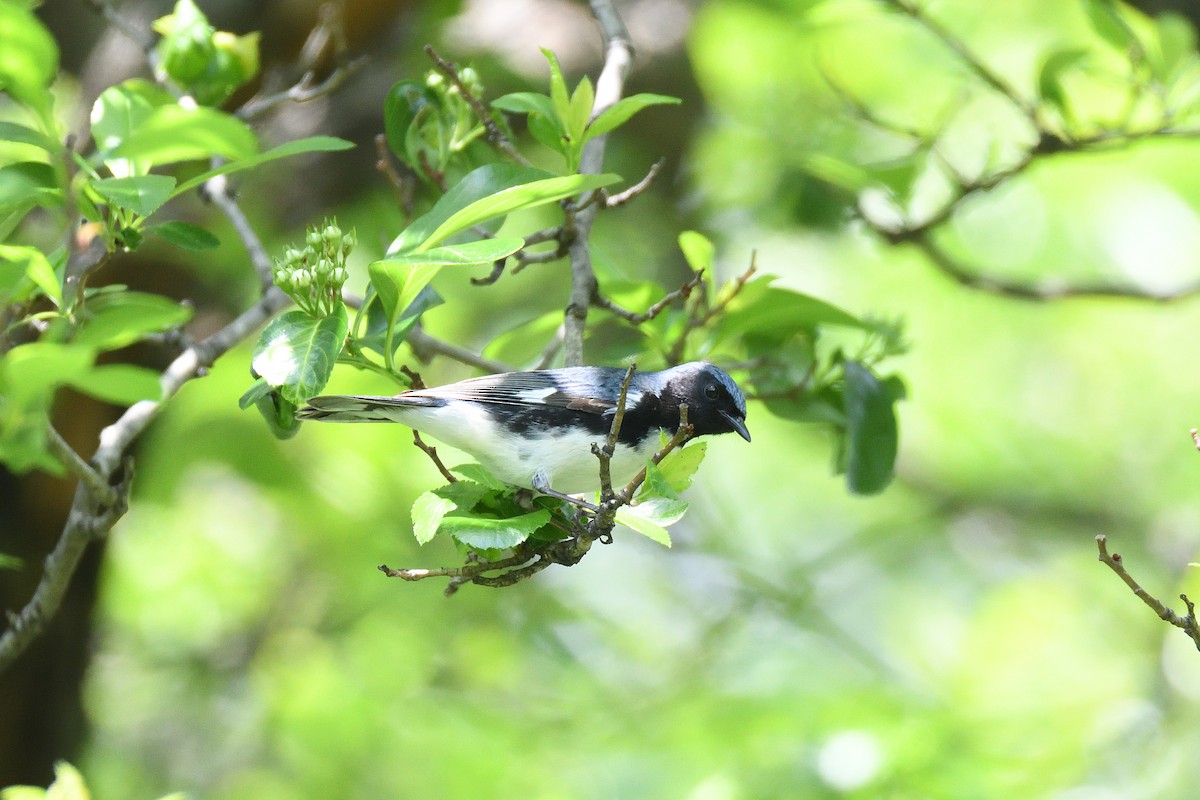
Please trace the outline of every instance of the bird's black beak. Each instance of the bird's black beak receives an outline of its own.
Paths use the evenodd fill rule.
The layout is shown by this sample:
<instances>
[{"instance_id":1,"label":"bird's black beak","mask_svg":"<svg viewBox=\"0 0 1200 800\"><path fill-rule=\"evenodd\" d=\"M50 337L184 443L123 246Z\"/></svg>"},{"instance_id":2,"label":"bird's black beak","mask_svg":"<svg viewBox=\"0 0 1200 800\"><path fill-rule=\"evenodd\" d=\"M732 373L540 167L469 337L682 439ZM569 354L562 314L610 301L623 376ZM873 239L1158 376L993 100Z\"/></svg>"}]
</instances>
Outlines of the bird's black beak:
<instances>
[{"instance_id":1,"label":"bird's black beak","mask_svg":"<svg viewBox=\"0 0 1200 800\"><path fill-rule=\"evenodd\" d=\"M719 411L720 414L740 436L748 442L752 440L745 423L744 419L737 417L726 411Z\"/></svg>"}]
</instances>

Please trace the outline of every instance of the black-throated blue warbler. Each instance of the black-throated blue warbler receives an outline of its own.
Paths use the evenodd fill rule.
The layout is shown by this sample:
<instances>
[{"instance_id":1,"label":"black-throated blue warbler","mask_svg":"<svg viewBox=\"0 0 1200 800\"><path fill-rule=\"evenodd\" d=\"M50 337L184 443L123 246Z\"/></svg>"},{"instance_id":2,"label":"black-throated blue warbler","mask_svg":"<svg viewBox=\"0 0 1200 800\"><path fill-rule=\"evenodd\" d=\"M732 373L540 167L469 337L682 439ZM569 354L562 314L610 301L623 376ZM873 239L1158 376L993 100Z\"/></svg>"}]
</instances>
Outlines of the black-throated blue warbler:
<instances>
[{"instance_id":1,"label":"black-throated blue warbler","mask_svg":"<svg viewBox=\"0 0 1200 800\"><path fill-rule=\"evenodd\" d=\"M314 397L296 413L299 419L339 422L399 422L473 456L500 481L518 486L568 493L595 491L599 486L599 468L590 444L603 442L610 431L626 369L611 367L575 367L487 375L444 386L409 391L393 396L334 395ZM749 442L745 400L737 384L720 368L703 362L691 362L660 371L634 373L630 381L617 445L610 467L615 487L629 482L660 446L660 430L672 435L680 425L680 406L686 403L694 436L736 432Z\"/></svg>"}]
</instances>

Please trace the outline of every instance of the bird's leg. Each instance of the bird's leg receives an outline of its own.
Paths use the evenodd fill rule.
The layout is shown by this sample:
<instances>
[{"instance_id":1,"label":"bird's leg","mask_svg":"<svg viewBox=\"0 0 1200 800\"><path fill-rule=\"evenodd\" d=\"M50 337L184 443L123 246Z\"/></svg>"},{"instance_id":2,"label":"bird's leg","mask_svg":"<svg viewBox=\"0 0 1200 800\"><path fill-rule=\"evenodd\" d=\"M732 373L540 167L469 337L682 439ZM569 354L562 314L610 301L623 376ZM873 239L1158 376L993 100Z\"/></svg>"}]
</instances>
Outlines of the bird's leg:
<instances>
[{"instance_id":1,"label":"bird's leg","mask_svg":"<svg viewBox=\"0 0 1200 800\"><path fill-rule=\"evenodd\" d=\"M594 513L598 511L598 507L579 498L566 494L560 492L550 487L548 479L544 471L540 470L532 478L531 485L534 490L542 494L556 498L585 509Z\"/></svg>"}]
</instances>

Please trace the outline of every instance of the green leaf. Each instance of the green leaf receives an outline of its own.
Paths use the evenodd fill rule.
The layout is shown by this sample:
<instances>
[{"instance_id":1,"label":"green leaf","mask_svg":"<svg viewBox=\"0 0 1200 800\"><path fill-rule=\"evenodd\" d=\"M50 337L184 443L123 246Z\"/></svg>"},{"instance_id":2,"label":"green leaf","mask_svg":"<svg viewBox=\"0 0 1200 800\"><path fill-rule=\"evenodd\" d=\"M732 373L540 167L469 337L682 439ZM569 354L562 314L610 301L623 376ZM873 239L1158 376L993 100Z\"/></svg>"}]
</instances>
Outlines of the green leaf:
<instances>
[{"instance_id":1,"label":"green leaf","mask_svg":"<svg viewBox=\"0 0 1200 800\"><path fill-rule=\"evenodd\" d=\"M546 48L540 49L548 62L550 69L549 91L552 104L555 114L564 130L568 129L567 122L570 117L570 101L568 91L557 59L554 53Z\"/></svg>"},{"instance_id":2,"label":"green leaf","mask_svg":"<svg viewBox=\"0 0 1200 800\"><path fill-rule=\"evenodd\" d=\"M272 393L273 389L269 383L264 379L259 376L247 391L239 398L238 405L241 410L245 410L259 401Z\"/></svg>"},{"instance_id":3,"label":"green leaf","mask_svg":"<svg viewBox=\"0 0 1200 800\"><path fill-rule=\"evenodd\" d=\"M506 189L474 202L452 215L429 235L427 239L415 248L415 252L420 252L487 220L520 210L554 202L619 181L621 176L613 174L575 174L541 180Z\"/></svg>"},{"instance_id":4,"label":"green leaf","mask_svg":"<svg viewBox=\"0 0 1200 800\"><path fill-rule=\"evenodd\" d=\"M1123 14L1123 9L1113 0L1084 0L1084 8L1093 30L1108 44L1121 51L1142 52L1142 46L1137 37L1135 32Z\"/></svg>"},{"instance_id":5,"label":"green leaf","mask_svg":"<svg viewBox=\"0 0 1200 800\"><path fill-rule=\"evenodd\" d=\"M580 81L571 97L570 104L570 114L566 126L572 141L576 146L581 147L585 140L584 134L591 115L594 102L594 89L589 78L585 75Z\"/></svg>"},{"instance_id":6,"label":"green leaf","mask_svg":"<svg viewBox=\"0 0 1200 800\"><path fill-rule=\"evenodd\" d=\"M101 350L112 350L127 346L149 334L179 327L191 318L192 310L164 296L149 293L122 291L94 296L86 302L87 317L73 339L75 344Z\"/></svg>"},{"instance_id":7,"label":"green leaf","mask_svg":"<svg viewBox=\"0 0 1200 800\"><path fill-rule=\"evenodd\" d=\"M867 170L874 185L882 185L896 201L905 202L911 199L914 185L927 166L928 156L924 150L919 150L905 156L887 161L873 163L867 166Z\"/></svg>"},{"instance_id":8,"label":"green leaf","mask_svg":"<svg viewBox=\"0 0 1200 800\"><path fill-rule=\"evenodd\" d=\"M52 153L57 151L59 145L37 130L9 121L0 121L0 141L7 143L17 143L30 145Z\"/></svg>"},{"instance_id":9,"label":"green leaf","mask_svg":"<svg viewBox=\"0 0 1200 800\"><path fill-rule=\"evenodd\" d=\"M421 495L414 501L411 511L411 516L414 535L419 544L424 545L434 538L443 519L447 514L457 508L455 501L442 496L433 491L427 491Z\"/></svg>"},{"instance_id":10,"label":"green leaf","mask_svg":"<svg viewBox=\"0 0 1200 800\"><path fill-rule=\"evenodd\" d=\"M665 527L639 515L637 508L630 506L623 506L617 510L615 518L618 523L668 548L672 546L671 536Z\"/></svg>"},{"instance_id":11,"label":"green leaf","mask_svg":"<svg viewBox=\"0 0 1200 800\"><path fill-rule=\"evenodd\" d=\"M393 342L398 334L397 327L401 318L443 266L472 266L490 263L505 258L524 246L524 239L509 237L483 240L457 245L445 246L417 253L399 255L374 262L368 266L368 273L384 310L388 324L384 344L384 353L387 357L394 351Z\"/></svg>"},{"instance_id":12,"label":"green leaf","mask_svg":"<svg viewBox=\"0 0 1200 800\"><path fill-rule=\"evenodd\" d=\"M486 488L490 490L503 491L509 488L506 484L496 478L480 464L474 463L466 463L451 468L451 471L460 475L468 481Z\"/></svg>"},{"instance_id":13,"label":"green leaf","mask_svg":"<svg viewBox=\"0 0 1200 800\"><path fill-rule=\"evenodd\" d=\"M523 542L539 528L549 522L550 512L545 509L513 517L499 519L469 516L453 515L444 517L441 521L440 529L468 547L483 549L505 549L513 547Z\"/></svg>"},{"instance_id":14,"label":"green leaf","mask_svg":"<svg viewBox=\"0 0 1200 800\"><path fill-rule=\"evenodd\" d=\"M416 252L392 256L382 261L397 264L450 266L475 266L489 264L506 258L521 249L525 244L524 239L517 237L499 237L458 244L446 245Z\"/></svg>"},{"instance_id":15,"label":"green leaf","mask_svg":"<svg viewBox=\"0 0 1200 800\"><path fill-rule=\"evenodd\" d=\"M252 392L256 395L252 401L256 408L267 424L270 431L277 439L284 440L291 438L299 431L302 423L295 416L298 405L282 397L279 391L271 388L267 383L268 390L264 395L256 390L257 381L243 397L243 401Z\"/></svg>"},{"instance_id":16,"label":"green leaf","mask_svg":"<svg viewBox=\"0 0 1200 800\"><path fill-rule=\"evenodd\" d=\"M686 446L673 451L658 465L657 470L673 491L680 492L688 488L691 484L695 474L706 453L707 442L695 441Z\"/></svg>"},{"instance_id":17,"label":"green leaf","mask_svg":"<svg viewBox=\"0 0 1200 800\"><path fill-rule=\"evenodd\" d=\"M257 155L257 140L254 133L244 122L229 114L205 107L186 108L178 105L167 105L154 108L114 149L100 152L97 156L106 161L116 158L130 159L153 166L184 161L221 157L234 161L246 161Z\"/></svg>"},{"instance_id":18,"label":"green leaf","mask_svg":"<svg viewBox=\"0 0 1200 800\"><path fill-rule=\"evenodd\" d=\"M545 171L508 163L493 163L478 168L469 173L441 197L428 212L415 220L392 242L387 251L388 256L414 250L451 216L475 202L505 189L551 177L551 173Z\"/></svg>"},{"instance_id":19,"label":"green leaf","mask_svg":"<svg viewBox=\"0 0 1200 800\"><path fill-rule=\"evenodd\" d=\"M687 262L691 269L698 272L702 270L711 273L714 258L715 248L711 240L696 231L683 231L678 238L678 244Z\"/></svg>"},{"instance_id":20,"label":"green leaf","mask_svg":"<svg viewBox=\"0 0 1200 800\"><path fill-rule=\"evenodd\" d=\"M686 512L688 504L680 499L668 476L655 464L647 463L646 479L636 496L634 505L625 506L618 510L616 518L619 523L667 547L671 547L671 539L666 528L681 519Z\"/></svg>"},{"instance_id":21,"label":"green leaf","mask_svg":"<svg viewBox=\"0 0 1200 800\"><path fill-rule=\"evenodd\" d=\"M566 155L568 150L568 143L566 139L566 132L561 128L561 124L557 117L546 117L539 114L530 114L527 122L529 131L536 141L560 154Z\"/></svg>"},{"instance_id":22,"label":"green leaf","mask_svg":"<svg viewBox=\"0 0 1200 800\"><path fill-rule=\"evenodd\" d=\"M170 94L158 86L142 79L130 79L103 91L93 105L91 112L92 134L97 148L102 152L111 152L145 122L155 108L174 104L175 100ZM145 158L136 159L110 158L104 162L115 177L127 177L146 173L152 164Z\"/></svg>"},{"instance_id":23,"label":"green leaf","mask_svg":"<svg viewBox=\"0 0 1200 800\"><path fill-rule=\"evenodd\" d=\"M872 176L860 166L817 153L800 156L799 167L805 172L822 181L851 193L856 194L872 184Z\"/></svg>"},{"instance_id":24,"label":"green leaf","mask_svg":"<svg viewBox=\"0 0 1200 800\"><path fill-rule=\"evenodd\" d=\"M348 332L349 321L345 307L339 304L329 316L318 319L298 309L286 312L268 324L257 344L252 361L253 370L275 388L279 388L283 399L298 405L320 392L329 379Z\"/></svg>"},{"instance_id":25,"label":"green leaf","mask_svg":"<svg viewBox=\"0 0 1200 800\"><path fill-rule=\"evenodd\" d=\"M54 389L89 369L94 358L94 353L91 349L50 342L34 342L11 348L0 360L0 395L18 404L30 402L40 402L49 398Z\"/></svg>"},{"instance_id":26,"label":"green leaf","mask_svg":"<svg viewBox=\"0 0 1200 800\"><path fill-rule=\"evenodd\" d=\"M894 409L894 400L890 391L870 370L858 362L848 361L844 363L845 381L845 411L848 429L844 463L848 488L856 494L874 494L883 490L892 480L898 441L898 431Z\"/></svg>"},{"instance_id":27,"label":"green leaf","mask_svg":"<svg viewBox=\"0 0 1200 800\"><path fill-rule=\"evenodd\" d=\"M586 139L591 139L607 133L625 123L638 112L650 106L669 104L678 104L682 101L677 97L648 93L642 93L623 98L598 115L587 129L586 134Z\"/></svg>"},{"instance_id":28,"label":"green leaf","mask_svg":"<svg viewBox=\"0 0 1200 800\"><path fill-rule=\"evenodd\" d=\"M1196 31L1189 20L1178 14L1167 12L1152 20L1150 32L1151 45L1148 49L1147 58L1155 78L1160 82L1168 84L1196 61Z\"/></svg>"},{"instance_id":29,"label":"green leaf","mask_svg":"<svg viewBox=\"0 0 1200 800\"><path fill-rule=\"evenodd\" d=\"M383 353L390 363L390 356L395 350L395 341L401 316L442 268L440 264L410 263L386 259L368 264L368 273L383 309L387 322L386 332L384 338Z\"/></svg>"},{"instance_id":30,"label":"green leaf","mask_svg":"<svg viewBox=\"0 0 1200 800\"><path fill-rule=\"evenodd\" d=\"M1056 51L1047 58L1040 69L1038 79L1039 95L1043 102L1056 108L1063 114L1068 114L1067 94L1062 83L1063 75L1073 69L1086 59L1089 53L1083 49L1066 49Z\"/></svg>"},{"instance_id":31,"label":"green leaf","mask_svg":"<svg viewBox=\"0 0 1200 800\"><path fill-rule=\"evenodd\" d=\"M0 167L0 214L6 214L13 211L26 210L37 204L46 207L59 206L63 204L63 194L59 186L55 170L48 164L40 162L19 162Z\"/></svg>"},{"instance_id":32,"label":"green leaf","mask_svg":"<svg viewBox=\"0 0 1200 800\"><path fill-rule=\"evenodd\" d=\"M418 294L415 300L406 307L396 318L394 322L389 318L376 292L370 299L367 309L367 331L356 339L359 345L373 350L388 358L386 349L389 334L394 343L394 348L399 346L409 331L419 320L422 314L429 309L444 304L444 300L432 287L427 285ZM390 355L394 356L395 348Z\"/></svg>"},{"instance_id":33,"label":"green leaf","mask_svg":"<svg viewBox=\"0 0 1200 800\"><path fill-rule=\"evenodd\" d=\"M231 161L192 178L179 185L172 196L177 196L217 176L249 169L277 159L310 152L324 152L339 151L354 148L354 143L337 137L325 136L314 136L285 143L260 154L236 161Z\"/></svg>"},{"instance_id":34,"label":"green leaf","mask_svg":"<svg viewBox=\"0 0 1200 800\"><path fill-rule=\"evenodd\" d=\"M385 101L384 114L385 133L389 148L399 158L413 166L409 161L405 142L410 127L417 116L430 102L429 93L423 84L413 81L402 81L393 85Z\"/></svg>"},{"instance_id":35,"label":"green leaf","mask_svg":"<svg viewBox=\"0 0 1200 800\"><path fill-rule=\"evenodd\" d=\"M552 101L547 95L529 92L519 92L505 95L492 101L492 107L511 113L520 113L541 115L548 120L557 120Z\"/></svg>"},{"instance_id":36,"label":"green leaf","mask_svg":"<svg viewBox=\"0 0 1200 800\"><path fill-rule=\"evenodd\" d=\"M128 406L143 400L159 400L163 397L160 376L157 371L141 366L125 364L95 366L85 372L75 375L69 380L69 384L76 389L95 398L120 406Z\"/></svg>"},{"instance_id":37,"label":"green leaf","mask_svg":"<svg viewBox=\"0 0 1200 800\"><path fill-rule=\"evenodd\" d=\"M862 321L845 311L822 300L791 290L767 286L762 291L742 292L731 302L718 323L721 339L759 333L785 338L800 330L810 330L819 325L834 325L866 329Z\"/></svg>"},{"instance_id":38,"label":"green leaf","mask_svg":"<svg viewBox=\"0 0 1200 800\"><path fill-rule=\"evenodd\" d=\"M53 38L46 28L31 11L11 2L0 2L0 90L5 91L15 99L41 112L48 110L50 101L47 88L57 73L59 54Z\"/></svg>"},{"instance_id":39,"label":"green leaf","mask_svg":"<svg viewBox=\"0 0 1200 800\"><path fill-rule=\"evenodd\" d=\"M170 243L190 252L201 252L217 248L220 244L220 240L205 228L182 221L169 221L146 229Z\"/></svg>"},{"instance_id":40,"label":"green leaf","mask_svg":"<svg viewBox=\"0 0 1200 800\"><path fill-rule=\"evenodd\" d=\"M63 303L62 288L57 275L46 256L39 249L32 247L0 244L0 307L15 303L24 302L32 292L33 287L39 288L56 306L61 308Z\"/></svg>"},{"instance_id":41,"label":"green leaf","mask_svg":"<svg viewBox=\"0 0 1200 800\"><path fill-rule=\"evenodd\" d=\"M115 205L131 210L142 216L150 216L168 200L176 184L175 178L165 175L147 174L130 177L109 178L92 181L92 188Z\"/></svg>"}]
</instances>

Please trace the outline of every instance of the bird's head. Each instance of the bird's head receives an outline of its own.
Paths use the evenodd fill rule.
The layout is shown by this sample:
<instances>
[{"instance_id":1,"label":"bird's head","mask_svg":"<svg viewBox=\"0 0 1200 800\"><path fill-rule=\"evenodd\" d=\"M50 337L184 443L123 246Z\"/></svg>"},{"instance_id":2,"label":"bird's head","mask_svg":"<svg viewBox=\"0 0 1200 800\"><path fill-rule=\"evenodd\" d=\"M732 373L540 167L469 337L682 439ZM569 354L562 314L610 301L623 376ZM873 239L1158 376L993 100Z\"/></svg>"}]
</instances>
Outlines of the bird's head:
<instances>
[{"instance_id":1,"label":"bird's head","mask_svg":"<svg viewBox=\"0 0 1200 800\"><path fill-rule=\"evenodd\" d=\"M666 370L662 373L665 378L663 400L677 412L678 406L686 403L688 407L688 421L693 427L695 436L735 432L749 442L751 438L745 423L746 405L742 392L729 375L721 369L713 365L701 362L691 362Z\"/></svg>"}]
</instances>

